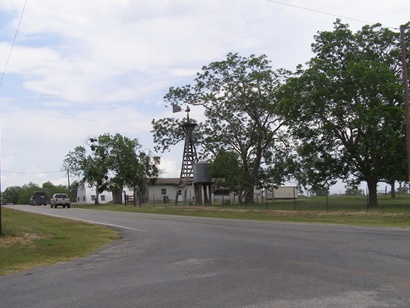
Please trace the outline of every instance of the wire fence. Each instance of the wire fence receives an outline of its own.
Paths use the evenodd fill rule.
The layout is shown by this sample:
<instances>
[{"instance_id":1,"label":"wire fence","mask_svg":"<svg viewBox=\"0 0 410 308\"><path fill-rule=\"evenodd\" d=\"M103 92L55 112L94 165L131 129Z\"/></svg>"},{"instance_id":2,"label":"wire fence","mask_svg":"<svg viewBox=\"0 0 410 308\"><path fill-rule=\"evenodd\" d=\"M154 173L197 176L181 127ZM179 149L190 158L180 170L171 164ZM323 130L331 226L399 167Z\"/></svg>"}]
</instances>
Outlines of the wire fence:
<instances>
[{"instance_id":1,"label":"wire fence","mask_svg":"<svg viewBox=\"0 0 410 308\"><path fill-rule=\"evenodd\" d=\"M355 196L335 195L319 197L299 196L297 198L283 199L267 199L259 197L254 197L254 202L250 204L241 204L238 200L224 199L213 199L209 204L196 204L192 201L187 202L179 201L176 205L174 200L169 199L162 201L143 202L140 206L167 207L207 207L225 209L263 210L294 211L367 211L371 210L382 211L410 211L410 196L406 194L400 194L393 198L388 194L378 194L378 205L369 209L368 204L368 196L365 195Z\"/></svg>"}]
</instances>

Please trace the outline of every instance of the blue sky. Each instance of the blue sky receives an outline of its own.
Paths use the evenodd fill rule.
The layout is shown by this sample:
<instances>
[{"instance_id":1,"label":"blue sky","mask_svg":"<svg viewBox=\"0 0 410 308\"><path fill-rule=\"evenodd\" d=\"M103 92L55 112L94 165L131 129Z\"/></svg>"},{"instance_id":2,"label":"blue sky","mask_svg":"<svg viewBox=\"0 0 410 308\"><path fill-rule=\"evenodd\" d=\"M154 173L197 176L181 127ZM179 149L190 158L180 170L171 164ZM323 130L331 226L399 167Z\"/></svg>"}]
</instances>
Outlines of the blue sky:
<instances>
[{"instance_id":1,"label":"blue sky","mask_svg":"<svg viewBox=\"0 0 410 308\"><path fill-rule=\"evenodd\" d=\"M171 116L180 117L184 114L172 114L171 108L165 108L163 97L171 86L180 86L191 83L202 66L225 58L228 52L237 52L243 56L266 54L272 62L273 68L284 68L292 70L299 64L308 61L311 55L310 46L317 31L331 30L337 14L355 30L366 24L357 20L373 23L380 22L387 27L397 27L409 21L410 4L409 0L332 0L286 0L278 1L256 0L133 0L67 0L0 0L0 71L5 73L0 90L1 176L2 190L10 186L50 181L56 184L67 184L66 176L60 171L65 155L90 137L106 133L119 133L130 138L137 138L145 149L153 149L151 130L151 119ZM163 176L178 177L182 155L182 145L162 155ZM7 68L6 63L21 14L26 2L25 10ZM201 111L191 107L191 117L202 117ZM331 14L318 13L313 11L327 12Z\"/></svg>"}]
</instances>

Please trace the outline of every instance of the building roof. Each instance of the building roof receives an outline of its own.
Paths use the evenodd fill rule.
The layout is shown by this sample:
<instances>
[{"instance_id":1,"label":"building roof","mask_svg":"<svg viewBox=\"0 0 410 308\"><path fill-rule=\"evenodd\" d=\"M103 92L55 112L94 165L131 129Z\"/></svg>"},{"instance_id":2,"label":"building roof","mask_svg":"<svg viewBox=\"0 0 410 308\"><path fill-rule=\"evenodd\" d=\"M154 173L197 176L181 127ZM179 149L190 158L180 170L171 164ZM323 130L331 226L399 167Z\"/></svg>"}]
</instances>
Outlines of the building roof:
<instances>
[{"instance_id":1,"label":"building roof","mask_svg":"<svg viewBox=\"0 0 410 308\"><path fill-rule=\"evenodd\" d=\"M157 178L154 184L155 185L173 185L178 186L180 183L180 178Z\"/></svg>"}]
</instances>

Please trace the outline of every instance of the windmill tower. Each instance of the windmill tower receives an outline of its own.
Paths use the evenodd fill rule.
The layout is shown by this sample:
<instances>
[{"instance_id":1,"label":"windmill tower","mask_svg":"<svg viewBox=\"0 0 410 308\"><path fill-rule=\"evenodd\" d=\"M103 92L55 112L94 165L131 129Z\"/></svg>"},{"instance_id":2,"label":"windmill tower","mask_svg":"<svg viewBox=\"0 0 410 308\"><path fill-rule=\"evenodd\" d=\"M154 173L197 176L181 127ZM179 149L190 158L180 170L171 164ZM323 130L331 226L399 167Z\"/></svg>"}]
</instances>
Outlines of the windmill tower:
<instances>
[{"instance_id":1,"label":"windmill tower","mask_svg":"<svg viewBox=\"0 0 410 308\"><path fill-rule=\"evenodd\" d=\"M197 124L190 122L189 115L190 110L188 105L186 110L187 114L187 121L183 125L183 129L185 133L185 142L183 152L182 164L180 176L180 190L183 197L184 204L187 200L187 187L193 184L194 174L193 166L198 160L193 138L193 131L197 125ZM178 200L179 193L178 191L174 202L177 204Z\"/></svg>"}]
</instances>

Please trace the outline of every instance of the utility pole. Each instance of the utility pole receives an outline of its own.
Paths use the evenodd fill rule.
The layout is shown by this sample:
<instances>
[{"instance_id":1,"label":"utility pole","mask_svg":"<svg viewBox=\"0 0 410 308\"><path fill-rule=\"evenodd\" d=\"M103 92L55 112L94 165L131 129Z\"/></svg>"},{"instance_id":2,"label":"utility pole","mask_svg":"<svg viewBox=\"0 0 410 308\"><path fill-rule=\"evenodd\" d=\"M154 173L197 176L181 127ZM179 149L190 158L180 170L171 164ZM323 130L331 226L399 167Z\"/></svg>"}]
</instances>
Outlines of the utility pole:
<instances>
[{"instance_id":1,"label":"utility pole","mask_svg":"<svg viewBox=\"0 0 410 308\"><path fill-rule=\"evenodd\" d=\"M1 157L0 160L0 238L3 235L2 230L2 201L3 203L2 198L1 181Z\"/></svg>"},{"instance_id":2,"label":"utility pole","mask_svg":"<svg viewBox=\"0 0 410 308\"><path fill-rule=\"evenodd\" d=\"M405 40L404 25L400 25L400 41L401 45L402 65L403 77L404 97L405 109L406 131L407 157L407 178L410 182L410 113L409 90L408 76L407 67L407 58Z\"/></svg>"},{"instance_id":3,"label":"utility pole","mask_svg":"<svg viewBox=\"0 0 410 308\"><path fill-rule=\"evenodd\" d=\"M68 188L70 191L70 179L69 170L67 170L67 174L68 184Z\"/></svg>"}]
</instances>

